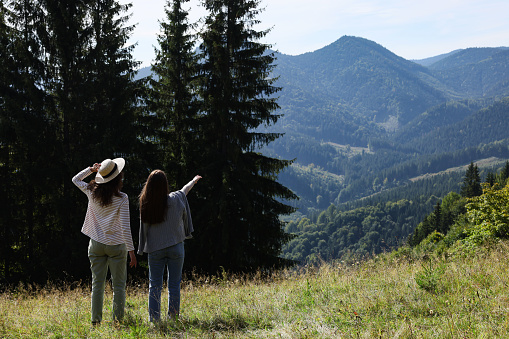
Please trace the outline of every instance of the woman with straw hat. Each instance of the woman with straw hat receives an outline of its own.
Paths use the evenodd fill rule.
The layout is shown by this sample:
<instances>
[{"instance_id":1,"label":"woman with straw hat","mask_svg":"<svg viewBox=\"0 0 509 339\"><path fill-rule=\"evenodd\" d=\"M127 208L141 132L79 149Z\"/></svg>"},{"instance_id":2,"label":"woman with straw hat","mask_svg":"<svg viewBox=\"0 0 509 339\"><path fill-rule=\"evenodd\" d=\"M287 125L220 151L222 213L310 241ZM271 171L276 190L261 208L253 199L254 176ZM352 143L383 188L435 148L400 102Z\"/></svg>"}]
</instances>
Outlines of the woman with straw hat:
<instances>
[{"instance_id":1,"label":"woman with straw hat","mask_svg":"<svg viewBox=\"0 0 509 339\"><path fill-rule=\"evenodd\" d=\"M111 274L113 289L113 319L120 321L124 317L125 297L125 289L127 277L126 261L128 252L130 257L130 267L136 266L137 262L131 233L129 211L129 202L127 194L121 192L125 160L121 158L107 159L100 163L96 163L91 167L87 167L72 178L73 183L88 196L88 206L83 226L81 231L90 238L88 250L88 256L90 261L92 276L91 315L92 324L99 324L102 320L102 313L105 284L108 268ZM87 183L82 180L93 173L97 173L94 179Z\"/></svg>"}]
</instances>

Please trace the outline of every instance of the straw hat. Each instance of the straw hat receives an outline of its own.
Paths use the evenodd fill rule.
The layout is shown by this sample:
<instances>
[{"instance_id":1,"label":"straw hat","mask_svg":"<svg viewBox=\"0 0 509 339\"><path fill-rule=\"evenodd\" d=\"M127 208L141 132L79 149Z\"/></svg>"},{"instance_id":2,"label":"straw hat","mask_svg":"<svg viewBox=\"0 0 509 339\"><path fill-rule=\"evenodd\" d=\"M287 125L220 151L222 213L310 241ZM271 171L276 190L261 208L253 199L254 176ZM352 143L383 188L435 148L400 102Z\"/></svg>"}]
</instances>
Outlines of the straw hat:
<instances>
[{"instance_id":1,"label":"straw hat","mask_svg":"<svg viewBox=\"0 0 509 339\"><path fill-rule=\"evenodd\" d=\"M125 165L125 160L122 158L118 158L111 160L112 159L107 159L102 162L100 167L95 178L96 183L100 184L109 182L117 176L123 169Z\"/></svg>"}]
</instances>

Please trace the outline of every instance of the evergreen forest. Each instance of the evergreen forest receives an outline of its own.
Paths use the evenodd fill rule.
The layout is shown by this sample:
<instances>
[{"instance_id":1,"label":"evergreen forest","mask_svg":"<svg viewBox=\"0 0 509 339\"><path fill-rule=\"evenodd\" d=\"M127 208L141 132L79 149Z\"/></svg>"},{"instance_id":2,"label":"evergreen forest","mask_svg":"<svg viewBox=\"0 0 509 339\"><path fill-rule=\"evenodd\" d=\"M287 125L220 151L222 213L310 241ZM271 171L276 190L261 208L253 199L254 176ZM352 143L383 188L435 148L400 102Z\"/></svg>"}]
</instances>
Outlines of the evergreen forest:
<instances>
[{"instance_id":1,"label":"evergreen forest","mask_svg":"<svg viewBox=\"0 0 509 339\"><path fill-rule=\"evenodd\" d=\"M126 44L136 27L127 25L131 5L122 5L117 0L51 1L28 0L0 2L1 74L0 109L1 151L0 156L2 213L0 229L0 283L10 285L20 282L77 281L89 279L88 238L81 233L88 199L71 183L71 178L83 169L107 158L123 157L126 161L123 190L130 198L130 221L134 242L137 247L139 223L138 195L151 170L161 169L167 173L172 191L180 189L197 174L204 177L189 197L195 227L194 240L186 242L186 269L209 273L218 272L221 268L235 272L287 265L287 261L280 256L281 247L289 240L280 217L296 210L285 202L296 198L295 194L276 180L279 172L289 165L290 161L264 155L258 150L279 137L280 133L257 131L260 125L271 126L280 118L275 94L280 90L271 76L275 54L259 40L270 31L256 31L259 1L228 1L206 0L201 3L207 12L199 34L193 34L194 23L188 22L187 0L168 1L160 26L156 56L149 76L137 77L140 63L131 56L134 46ZM129 275L147 277L146 257L140 257L141 269L129 269Z\"/></svg>"},{"instance_id":2,"label":"evergreen forest","mask_svg":"<svg viewBox=\"0 0 509 339\"><path fill-rule=\"evenodd\" d=\"M495 200L504 195L509 171L509 48L469 48L423 60L405 60L375 42L359 37L344 36L319 50L295 56L282 54L259 40L270 36L270 30L256 30L261 1L202 0L207 15L195 23L188 21L187 0L169 0L161 19L155 60L150 67L141 69L127 41L137 27L127 25L130 7L115 0L85 0L77 2L28 0L1 2L0 11L0 164L2 212L0 222L0 283L8 285L23 281L38 282L88 279L87 237L80 233L86 210L86 198L71 182L71 177L86 167L107 158L123 157L127 160L123 190L130 197L131 229L137 246L139 215L137 198L150 171L160 168L167 173L172 191L179 189L197 174L204 176L188 196L195 227L194 239L186 241L185 270L212 273L223 271L241 272L336 259L360 259L401 246L461 239L477 239L480 235L470 228L474 206L483 192ZM146 277L146 269L128 270L132 277ZM506 229L489 230L500 237ZM146 258L139 258L142 268Z\"/></svg>"}]
</instances>

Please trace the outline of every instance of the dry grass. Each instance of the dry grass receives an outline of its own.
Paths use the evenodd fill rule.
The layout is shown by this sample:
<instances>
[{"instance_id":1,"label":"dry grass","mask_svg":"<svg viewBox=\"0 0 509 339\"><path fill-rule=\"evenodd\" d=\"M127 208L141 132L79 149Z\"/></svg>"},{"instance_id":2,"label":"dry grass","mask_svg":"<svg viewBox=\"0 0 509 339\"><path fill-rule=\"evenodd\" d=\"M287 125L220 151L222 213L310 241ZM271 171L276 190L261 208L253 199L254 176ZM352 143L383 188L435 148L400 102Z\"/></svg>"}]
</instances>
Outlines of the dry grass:
<instances>
[{"instance_id":1,"label":"dry grass","mask_svg":"<svg viewBox=\"0 0 509 339\"><path fill-rule=\"evenodd\" d=\"M129 288L126 318L122 324L106 321L95 329L89 323L89 288L82 287L58 289L50 287L34 291L26 287L0 295L0 337L5 338L227 338L496 338L509 337L509 244L501 243L496 247L469 257L416 259L406 250L382 255L361 264L347 265L343 263L325 264L319 268L279 271L269 278L224 276L211 282L205 277L183 283L181 318L177 321L167 321L154 325L147 321L147 287ZM105 300L104 316L107 320L111 314L111 290Z\"/></svg>"}]
</instances>

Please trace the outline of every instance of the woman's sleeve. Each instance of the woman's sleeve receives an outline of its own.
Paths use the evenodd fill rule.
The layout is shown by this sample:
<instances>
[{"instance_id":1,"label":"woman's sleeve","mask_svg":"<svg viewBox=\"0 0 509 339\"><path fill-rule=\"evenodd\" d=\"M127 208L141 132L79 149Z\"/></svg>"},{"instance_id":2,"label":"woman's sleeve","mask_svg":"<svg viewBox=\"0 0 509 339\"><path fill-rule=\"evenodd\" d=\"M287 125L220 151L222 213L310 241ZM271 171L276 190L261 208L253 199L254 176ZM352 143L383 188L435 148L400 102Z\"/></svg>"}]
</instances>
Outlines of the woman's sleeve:
<instances>
[{"instance_id":1,"label":"woman's sleeve","mask_svg":"<svg viewBox=\"0 0 509 339\"><path fill-rule=\"evenodd\" d=\"M72 182L81 190L85 193L86 193L86 188L88 184L82 180L91 174L93 173L88 166L87 168L86 168L77 174L72 178Z\"/></svg>"},{"instance_id":2,"label":"woman's sleeve","mask_svg":"<svg viewBox=\"0 0 509 339\"><path fill-rule=\"evenodd\" d=\"M129 205L129 201L127 195L126 196L120 207L120 220L124 234L124 240L128 251L132 251L134 250L134 246L132 238L131 230L130 226Z\"/></svg>"},{"instance_id":3,"label":"woman's sleeve","mask_svg":"<svg viewBox=\"0 0 509 339\"><path fill-rule=\"evenodd\" d=\"M184 231L186 239L190 239L192 238L192 234L190 233L194 232L194 230L189 203L187 197L184 193L186 193L182 191L184 190L176 192L178 196L185 208L183 215L183 219Z\"/></svg>"},{"instance_id":4,"label":"woman's sleeve","mask_svg":"<svg viewBox=\"0 0 509 339\"><path fill-rule=\"evenodd\" d=\"M193 187L195 183L194 179L192 180L185 185L181 190L186 196L189 192Z\"/></svg>"}]
</instances>

